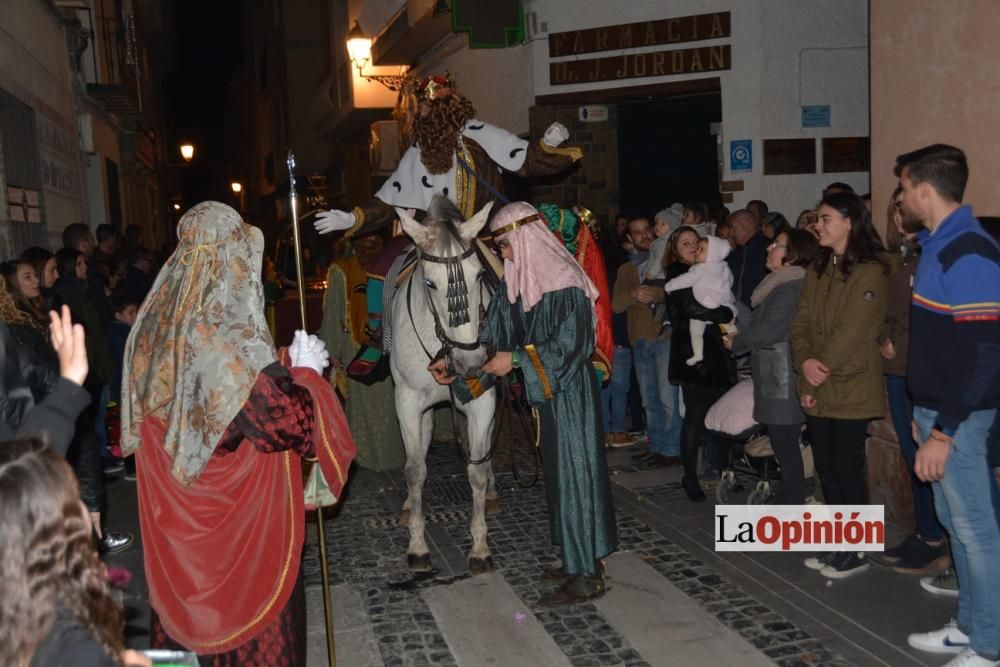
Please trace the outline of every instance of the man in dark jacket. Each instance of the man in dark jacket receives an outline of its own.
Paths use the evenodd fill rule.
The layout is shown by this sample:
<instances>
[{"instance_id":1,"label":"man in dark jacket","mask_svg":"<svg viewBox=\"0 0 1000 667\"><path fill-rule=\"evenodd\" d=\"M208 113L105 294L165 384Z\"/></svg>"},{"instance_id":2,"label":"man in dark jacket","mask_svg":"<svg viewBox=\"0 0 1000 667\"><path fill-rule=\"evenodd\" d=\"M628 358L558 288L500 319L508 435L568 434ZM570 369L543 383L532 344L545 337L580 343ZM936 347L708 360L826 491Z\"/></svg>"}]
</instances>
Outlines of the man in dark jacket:
<instances>
[{"instance_id":1,"label":"man in dark jacket","mask_svg":"<svg viewBox=\"0 0 1000 667\"><path fill-rule=\"evenodd\" d=\"M760 229L760 223L750 211L741 208L729 216L729 220L734 248L726 259L733 276L734 293L738 301L749 307L752 293L767 273L766 265L767 249L770 242Z\"/></svg>"},{"instance_id":2,"label":"man in dark jacket","mask_svg":"<svg viewBox=\"0 0 1000 667\"><path fill-rule=\"evenodd\" d=\"M83 253L87 263L86 294L100 320L101 331L107 327L112 319L110 303L106 289L109 284L110 274L106 264L102 260L105 256L110 257L104 250L98 251L98 247L93 234L88 226L83 223L74 223L67 226L63 231L62 235L64 247L73 249ZM103 247L108 249L108 241L105 237ZM103 232L102 236L106 236L107 232ZM102 228L110 226L102 225Z\"/></svg>"},{"instance_id":3,"label":"man in dark jacket","mask_svg":"<svg viewBox=\"0 0 1000 667\"><path fill-rule=\"evenodd\" d=\"M154 266L152 253L144 248L138 248L129 255L130 266L126 274L118 284L115 289L112 301L119 297L126 297L141 305L152 286L153 280L152 272Z\"/></svg>"}]
</instances>

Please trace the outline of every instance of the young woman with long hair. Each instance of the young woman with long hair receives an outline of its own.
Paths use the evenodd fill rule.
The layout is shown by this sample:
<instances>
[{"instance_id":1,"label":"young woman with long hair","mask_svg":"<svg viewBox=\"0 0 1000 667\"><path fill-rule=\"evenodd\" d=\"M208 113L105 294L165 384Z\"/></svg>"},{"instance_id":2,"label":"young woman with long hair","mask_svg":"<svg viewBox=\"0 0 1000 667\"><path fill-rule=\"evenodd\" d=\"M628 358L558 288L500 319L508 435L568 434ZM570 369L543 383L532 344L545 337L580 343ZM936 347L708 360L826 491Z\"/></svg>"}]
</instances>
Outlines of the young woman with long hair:
<instances>
[{"instance_id":1,"label":"young woman with long hair","mask_svg":"<svg viewBox=\"0 0 1000 667\"><path fill-rule=\"evenodd\" d=\"M668 293L666 301L671 327L671 339L668 376L671 384L680 386L685 407L681 431L681 455L684 472L682 483L688 498L695 502L705 501L705 495L698 481L697 470L697 453L705 435L705 416L708 410L736 381L735 364L731 355L723 346L721 329L717 326L706 327L703 334L704 359L693 366L687 365L686 360L692 356L690 320L697 319L722 324L732 320L733 312L725 306L712 309L705 308L695 299L691 287ZM699 235L693 227L683 226L674 231L663 259L666 266L665 277L668 281L687 272L695 263Z\"/></svg>"},{"instance_id":2,"label":"young woman with long hair","mask_svg":"<svg viewBox=\"0 0 1000 667\"><path fill-rule=\"evenodd\" d=\"M62 304L61 300L54 290L54 286L59 277L58 263L55 254L43 247L35 246L27 248L22 254L20 259L27 262L33 266L40 281L41 294L37 302L42 311L46 313L52 310L59 311Z\"/></svg>"},{"instance_id":3,"label":"young woman with long hair","mask_svg":"<svg viewBox=\"0 0 1000 667\"><path fill-rule=\"evenodd\" d=\"M105 572L92 541L92 528L87 511L80 501L78 485L68 464L39 437L0 443L0 539L0 621L0 663L13 666L68 664L79 665L151 665L149 659L123 648L123 614L111 598Z\"/></svg>"},{"instance_id":4,"label":"young woman with long hair","mask_svg":"<svg viewBox=\"0 0 1000 667\"><path fill-rule=\"evenodd\" d=\"M838 192L825 196L818 207L817 233L821 249L812 270L807 271L798 306L791 325L792 354L798 375L797 388L811 439L816 468L820 476L824 500L828 504L868 504L865 470L865 447L868 422L883 416L885 401L878 338L883 322L888 290L889 262L863 201L854 193ZM829 578L843 578L868 568L864 552L835 552L807 559L805 565Z\"/></svg>"},{"instance_id":5,"label":"young woman with long hair","mask_svg":"<svg viewBox=\"0 0 1000 667\"><path fill-rule=\"evenodd\" d=\"M32 328L39 332L44 338L48 338L47 325L48 321L41 297L41 283L33 265L29 262L24 260L11 260L0 265L0 273L5 278L7 291L11 294L17 307L29 317Z\"/></svg>"}]
</instances>

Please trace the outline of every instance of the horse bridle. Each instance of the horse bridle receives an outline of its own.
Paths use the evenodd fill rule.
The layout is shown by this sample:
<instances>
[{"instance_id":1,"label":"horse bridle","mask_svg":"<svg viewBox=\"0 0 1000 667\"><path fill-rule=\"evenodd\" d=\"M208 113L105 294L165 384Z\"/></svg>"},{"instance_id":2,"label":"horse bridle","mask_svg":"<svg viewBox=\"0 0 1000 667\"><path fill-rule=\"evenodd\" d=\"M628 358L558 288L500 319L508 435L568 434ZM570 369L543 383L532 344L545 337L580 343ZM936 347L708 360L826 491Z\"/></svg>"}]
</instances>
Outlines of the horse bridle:
<instances>
[{"instance_id":1,"label":"horse bridle","mask_svg":"<svg viewBox=\"0 0 1000 667\"><path fill-rule=\"evenodd\" d=\"M425 279L424 288L434 322L436 336L441 344L437 355L432 355L421 339L413 318L411 293L414 275L407 282L406 304L408 316L418 342L428 358L433 362L443 358L448 358L450 363L451 351L456 348L468 351L478 350L482 345L478 339L485 322L486 314L482 298L483 280L476 280L480 291L479 310L479 325L476 340L470 344L457 341L448 336L442 325ZM449 405L451 414L454 440L462 458L467 465L478 465L491 460L499 441L499 420L494 412L494 435L488 450L482 458L474 461L467 451L459 430L454 389L449 386ZM417 261L426 260L431 262L449 265L449 308L457 292L451 289L456 279L460 278L465 289L464 272L453 270L452 266L456 264L461 268L460 262L476 253L474 243L459 256L443 257L426 254L417 247ZM527 485L521 482L515 466L515 455L511 455L512 472L519 485L523 488L533 487L539 477L540 466L538 437L540 433L537 410L532 409L532 424L536 438L535 446L533 450L536 466L531 480ZM513 420L513 414L508 403L502 402L500 421L505 413L509 420ZM503 378L501 384L505 389L505 393L510 393L508 378ZM465 303L467 323L467 297ZM460 295L466 298L467 290Z\"/></svg>"},{"instance_id":2,"label":"horse bridle","mask_svg":"<svg viewBox=\"0 0 1000 667\"><path fill-rule=\"evenodd\" d=\"M469 322L467 285L461 263L475 253L475 247L470 245L461 255L446 257L431 255L417 249L417 261L426 261L446 265L448 274L448 293L449 327L455 327ZM425 282L425 290L435 327L435 334L442 346L436 357L431 355L418 334L417 338L428 357L432 360L450 355L451 350L456 349L475 351L481 347L478 337L470 343L453 340L447 333L442 324L429 288ZM410 295L413 282L411 278L407 286L407 309L412 324L413 318ZM482 328L485 317L485 310L480 299L479 328Z\"/></svg>"}]
</instances>

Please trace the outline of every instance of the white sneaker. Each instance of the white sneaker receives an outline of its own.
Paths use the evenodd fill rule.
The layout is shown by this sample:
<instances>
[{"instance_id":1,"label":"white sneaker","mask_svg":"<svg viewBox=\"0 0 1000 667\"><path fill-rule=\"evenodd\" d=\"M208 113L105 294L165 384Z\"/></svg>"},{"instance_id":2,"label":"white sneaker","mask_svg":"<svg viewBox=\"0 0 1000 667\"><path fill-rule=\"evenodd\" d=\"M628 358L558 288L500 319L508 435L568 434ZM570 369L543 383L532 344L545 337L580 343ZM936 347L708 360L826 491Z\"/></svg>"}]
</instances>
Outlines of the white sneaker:
<instances>
[{"instance_id":1,"label":"white sneaker","mask_svg":"<svg viewBox=\"0 0 1000 667\"><path fill-rule=\"evenodd\" d=\"M839 552L821 552L813 556L809 557L804 560L804 565L810 569L819 571L831 563L837 556Z\"/></svg>"},{"instance_id":2,"label":"white sneaker","mask_svg":"<svg viewBox=\"0 0 1000 667\"><path fill-rule=\"evenodd\" d=\"M934 653L953 653L958 654L968 647L969 637L958 628L956 622L952 620L939 630L923 633L914 633L909 635L907 639L909 646L924 651Z\"/></svg>"},{"instance_id":3,"label":"white sneaker","mask_svg":"<svg viewBox=\"0 0 1000 667\"><path fill-rule=\"evenodd\" d=\"M1000 661L992 660L983 657L970 648L965 648L957 655L942 667L996 667L1000 665Z\"/></svg>"}]
</instances>

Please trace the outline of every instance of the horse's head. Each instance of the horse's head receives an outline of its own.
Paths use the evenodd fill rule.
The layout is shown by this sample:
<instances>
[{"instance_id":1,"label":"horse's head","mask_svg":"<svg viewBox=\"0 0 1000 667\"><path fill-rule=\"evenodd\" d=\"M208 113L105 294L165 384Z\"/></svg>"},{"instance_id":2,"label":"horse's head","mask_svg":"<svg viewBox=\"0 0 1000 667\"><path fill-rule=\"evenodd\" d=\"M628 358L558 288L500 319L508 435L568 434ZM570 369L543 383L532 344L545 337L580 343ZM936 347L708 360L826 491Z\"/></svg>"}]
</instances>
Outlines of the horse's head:
<instances>
[{"instance_id":1,"label":"horse's head","mask_svg":"<svg viewBox=\"0 0 1000 667\"><path fill-rule=\"evenodd\" d=\"M474 250L474 239L487 221L492 204L488 204L467 221L463 221L461 214L451 201L441 196L436 196L429 207L424 221L420 224L404 211L397 209L403 228L420 251L421 269L433 310L449 338L467 343L475 341L478 335L480 317L479 312L486 290L480 290L483 268Z\"/></svg>"}]
</instances>

